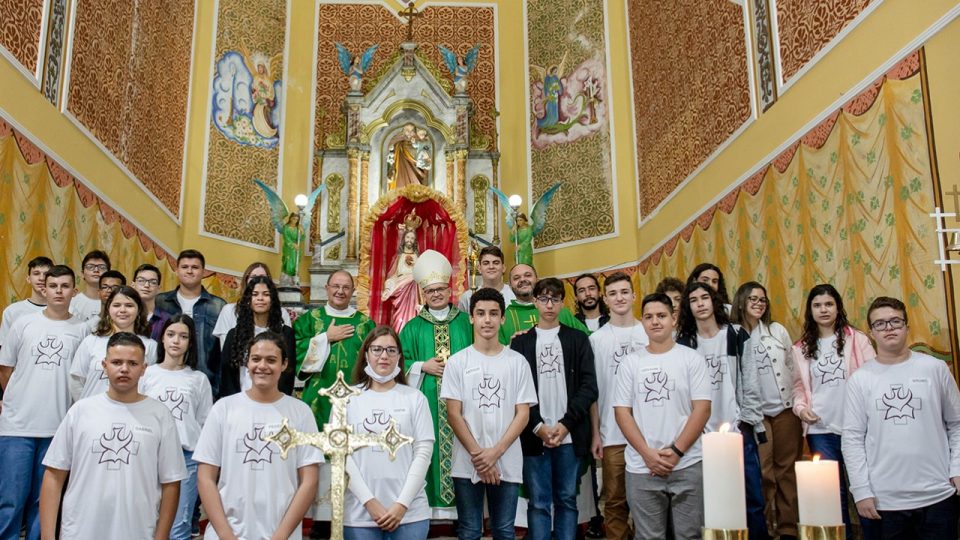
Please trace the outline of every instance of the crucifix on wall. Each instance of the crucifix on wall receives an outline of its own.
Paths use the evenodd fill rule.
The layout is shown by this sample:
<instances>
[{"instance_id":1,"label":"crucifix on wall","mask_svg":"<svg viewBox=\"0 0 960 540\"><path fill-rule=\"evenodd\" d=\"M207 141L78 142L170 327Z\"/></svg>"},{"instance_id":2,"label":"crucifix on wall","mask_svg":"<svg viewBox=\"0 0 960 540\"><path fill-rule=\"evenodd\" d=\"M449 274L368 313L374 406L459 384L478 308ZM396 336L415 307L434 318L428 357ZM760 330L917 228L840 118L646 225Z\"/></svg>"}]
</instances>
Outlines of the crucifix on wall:
<instances>
[{"instance_id":1,"label":"crucifix on wall","mask_svg":"<svg viewBox=\"0 0 960 540\"><path fill-rule=\"evenodd\" d=\"M958 216L953 219L960 222L960 190L958 190L958 186L954 184L951 191L944 193L944 195L952 198L953 206L952 212Z\"/></svg>"}]
</instances>

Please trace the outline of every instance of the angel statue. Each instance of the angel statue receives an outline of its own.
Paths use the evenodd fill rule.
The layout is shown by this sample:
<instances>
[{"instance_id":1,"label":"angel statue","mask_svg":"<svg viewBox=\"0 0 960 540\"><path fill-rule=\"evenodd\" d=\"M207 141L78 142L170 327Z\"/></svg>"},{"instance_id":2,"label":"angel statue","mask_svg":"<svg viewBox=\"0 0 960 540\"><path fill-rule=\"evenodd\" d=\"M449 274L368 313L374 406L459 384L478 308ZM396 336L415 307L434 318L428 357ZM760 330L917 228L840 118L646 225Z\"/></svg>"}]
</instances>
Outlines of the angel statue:
<instances>
[{"instance_id":1,"label":"angel statue","mask_svg":"<svg viewBox=\"0 0 960 540\"><path fill-rule=\"evenodd\" d=\"M419 295L419 287L413 278L413 268L419 256L420 251L417 238L417 230L423 222L414 210L404 217L404 222L398 226L399 234L397 253L392 261L382 294L382 300L391 306L390 324L398 333L408 321L415 317L418 311Z\"/></svg>"},{"instance_id":2,"label":"angel statue","mask_svg":"<svg viewBox=\"0 0 960 540\"><path fill-rule=\"evenodd\" d=\"M343 73L348 76L351 92L355 92L359 93L361 89L363 76L372 64L374 55L379 45L376 44L368 48L360 55L354 56L340 43L335 43L338 55L338 60Z\"/></svg>"},{"instance_id":3,"label":"angel statue","mask_svg":"<svg viewBox=\"0 0 960 540\"><path fill-rule=\"evenodd\" d=\"M276 230L282 237L280 286L299 286L298 274L302 240L304 236L300 221L302 215L310 216L314 205L325 188L325 184L322 184L307 196L307 203L300 212L291 212L276 191L259 179L253 179L254 183L263 190L269 204L271 215L271 222Z\"/></svg>"},{"instance_id":4,"label":"angel statue","mask_svg":"<svg viewBox=\"0 0 960 540\"><path fill-rule=\"evenodd\" d=\"M498 189L493 187L489 188L497 197L504 211L507 225L510 231L510 240L516 245L516 263L532 265L533 259L533 251L532 242L534 238L541 233L545 226L547 210L557 191L561 186L563 182L557 182L550 187L535 203L531 212L532 224L528 220L525 214L517 212L510 206L508 196Z\"/></svg>"},{"instance_id":5,"label":"angel statue","mask_svg":"<svg viewBox=\"0 0 960 540\"><path fill-rule=\"evenodd\" d=\"M477 44L466 53L462 60L457 57L456 53L441 45L438 46L446 66L453 77L455 91L459 94L465 94L467 85L467 77L476 67L481 45Z\"/></svg>"}]
</instances>

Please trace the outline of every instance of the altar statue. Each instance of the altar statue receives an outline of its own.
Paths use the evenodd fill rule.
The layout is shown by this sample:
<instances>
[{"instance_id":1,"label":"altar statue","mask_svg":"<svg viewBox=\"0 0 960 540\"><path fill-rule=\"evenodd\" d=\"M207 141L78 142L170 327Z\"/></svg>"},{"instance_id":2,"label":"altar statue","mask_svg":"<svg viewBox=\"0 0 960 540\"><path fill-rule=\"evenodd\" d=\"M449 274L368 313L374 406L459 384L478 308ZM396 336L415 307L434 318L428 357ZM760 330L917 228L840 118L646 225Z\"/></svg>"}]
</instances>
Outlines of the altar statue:
<instances>
[{"instance_id":1,"label":"altar statue","mask_svg":"<svg viewBox=\"0 0 960 540\"><path fill-rule=\"evenodd\" d=\"M366 49L362 54L356 55L351 54L344 46L339 43L335 43L338 55L338 61L343 72L348 78L351 92L360 92L361 90L363 77L372 64L374 55L379 45L376 44Z\"/></svg>"},{"instance_id":2,"label":"altar statue","mask_svg":"<svg viewBox=\"0 0 960 540\"><path fill-rule=\"evenodd\" d=\"M455 92L462 94L466 92L467 84L467 77L476 67L479 56L480 44L473 46L464 56L463 59L459 59L453 51L441 45L437 45L448 70L453 77Z\"/></svg>"},{"instance_id":3,"label":"altar statue","mask_svg":"<svg viewBox=\"0 0 960 540\"><path fill-rule=\"evenodd\" d=\"M403 224L399 226L400 236L396 255L391 263L389 271L382 294L382 300L391 306L390 324L398 333L405 324L417 314L419 302L419 288L413 277L413 270L420 253L417 238L417 230L423 221L413 211L405 217Z\"/></svg>"},{"instance_id":4,"label":"altar statue","mask_svg":"<svg viewBox=\"0 0 960 540\"><path fill-rule=\"evenodd\" d=\"M402 131L391 140L386 161L387 165L388 190L399 189L412 184L429 185L429 177L432 166L432 145L427 130L422 128L418 129L411 122L403 126Z\"/></svg>"},{"instance_id":5,"label":"altar statue","mask_svg":"<svg viewBox=\"0 0 960 540\"><path fill-rule=\"evenodd\" d=\"M281 252L281 275L280 282L281 286L299 286L298 276L301 247L304 235L301 225L302 215L310 216L315 203L324 189L326 184L322 184L308 196L306 205L298 212L292 212L287 208L286 204L273 188L258 179L252 181L264 192L270 208L271 221L275 229L281 236L282 245Z\"/></svg>"},{"instance_id":6,"label":"altar statue","mask_svg":"<svg viewBox=\"0 0 960 540\"><path fill-rule=\"evenodd\" d=\"M506 218L506 223L510 232L510 239L515 245L515 263L533 265L533 239L542 232L546 224L546 213L551 201L563 183L557 182L545 191L543 195L536 201L531 212L532 223L529 222L526 215L511 207L509 203L509 197L499 189L493 187L489 188L496 196L502 207Z\"/></svg>"}]
</instances>

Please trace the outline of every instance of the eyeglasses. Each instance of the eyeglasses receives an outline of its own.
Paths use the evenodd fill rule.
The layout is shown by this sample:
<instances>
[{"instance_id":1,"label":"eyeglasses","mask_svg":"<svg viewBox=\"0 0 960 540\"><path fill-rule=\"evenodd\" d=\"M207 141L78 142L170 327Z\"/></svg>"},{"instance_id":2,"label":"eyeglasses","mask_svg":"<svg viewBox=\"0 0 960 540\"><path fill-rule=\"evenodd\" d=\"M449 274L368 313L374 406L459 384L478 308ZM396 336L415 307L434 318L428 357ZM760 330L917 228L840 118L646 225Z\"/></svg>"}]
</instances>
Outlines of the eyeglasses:
<instances>
[{"instance_id":1,"label":"eyeglasses","mask_svg":"<svg viewBox=\"0 0 960 540\"><path fill-rule=\"evenodd\" d=\"M83 266L84 270L91 271L104 271L108 270L108 266L105 264L95 264L89 263Z\"/></svg>"},{"instance_id":2,"label":"eyeglasses","mask_svg":"<svg viewBox=\"0 0 960 540\"><path fill-rule=\"evenodd\" d=\"M352 289L352 285L329 285L329 284L325 286L331 290L338 291L348 292Z\"/></svg>"},{"instance_id":3,"label":"eyeglasses","mask_svg":"<svg viewBox=\"0 0 960 540\"><path fill-rule=\"evenodd\" d=\"M367 350L372 356L376 357L380 356L385 353L389 357L396 357L400 352L398 347L394 346L382 347L384 346L372 346Z\"/></svg>"},{"instance_id":4,"label":"eyeglasses","mask_svg":"<svg viewBox=\"0 0 960 540\"><path fill-rule=\"evenodd\" d=\"M112 292L120 289L122 287L119 285L115 285L103 284L98 288L102 291L108 291Z\"/></svg>"},{"instance_id":5,"label":"eyeglasses","mask_svg":"<svg viewBox=\"0 0 960 540\"><path fill-rule=\"evenodd\" d=\"M134 281L137 285L153 287L157 287L159 284L159 279L152 279L138 278Z\"/></svg>"},{"instance_id":6,"label":"eyeglasses","mask_svg":"<svg viewBox=\"0 0 960 540\"><path fill-rule=\"evenodd\" d=\"M748 296L747 301L752 304L766 305L770 302L767 297Z\"/></svg>"},{"instance_id":7,"label":"eyeglasses","mask_svg":"<svg viewBox=\"0 0 960 540\"><path fill-rule=\"evenodd\" d=\"M901 318L894 318L886 320L877 320L870 324L870 328L875 331L884 331L889 329L896 330L903 329L906 325L906 321Z\"/></svg>"},{"instance_id":8,"label":"eyeglasses","mask_svg":"<svg viewBox=\"0 0 960 540\"><path fill-rule=\"evenodd\" d=\"M562 303L562 299L550 296L540 296L535 299L541 303L547 305L557 304Z\"/></svg>"},{"instance_id":9,"label":"eyeglasses","mask_svg":"<svg viewBox=\"0 0 960 540\"><path fill-rule=\"evenodd\" d=\"M431 289L427 289L423 291L424 295L429 296L437 295L446 291L449 289L449 286L444 286Z\"/></svg>"}]
</instances>

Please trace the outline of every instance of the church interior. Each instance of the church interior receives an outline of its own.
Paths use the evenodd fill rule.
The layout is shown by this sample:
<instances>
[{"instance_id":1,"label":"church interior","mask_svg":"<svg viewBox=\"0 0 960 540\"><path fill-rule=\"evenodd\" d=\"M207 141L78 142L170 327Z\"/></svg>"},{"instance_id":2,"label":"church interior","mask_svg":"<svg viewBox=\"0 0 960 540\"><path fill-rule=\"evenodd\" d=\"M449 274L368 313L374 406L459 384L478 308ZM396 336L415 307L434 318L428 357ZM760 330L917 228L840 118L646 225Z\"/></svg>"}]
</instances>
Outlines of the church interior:
<instances>
[{"instance_id":1,"label":"church interior","mask_svg":"<svg viewBox=\"0 0 960 540\"><path fill-rule=\"evenodd\" d=\"M434 160L427 181L471 234L456 237L465 273L472 245L497 244L514 257L504 213L489 188L522 196L521 212L553 185L561 182L534 243L533 260L540 275L571 277L583 272L629 271L640 292L650 291L663 276L684 276L702 260L722 267L730 284L756 279L768 284L775 314L796 334L804 291L819 281L833 282L853 306L852 320L863 322L867 300L883 292L903 297L923 324L913 325L911 340L949 359L955 355L957 306L950 246L958 218L929 215L957 212L960 142L957 55L960 33L956 2L808 1L786 0L688 2L666 5L635 0L417 2L411 28L399 0L348 2L210 2L82 4L60 0L5 1L0 37L0 164L5 195L0 202L0 296L5 304L29 293L22 277L25 261L45 253L74 266L94 246L105 250L123 271L149 261L167 269L180 249L197 248L208 256L207 290L235 301L239 274L253 260L280 265L281 238L272 231L267 201L251 180L260 179L292 206L295 195L326 185L304 228L309 238L297 269L306 291L311 264L357 266L370 252L364 223L387 210L389 142L408 122L422 128ZM356 91L338 61L337 43L357 57L377 45ZM462 59L477 46L474 64L459 92L440 46ZM247 108L229 119L228 75L247 77ZM174 284L172 272L164 272L162 290Z\"/></svg>"}]
</instances>

